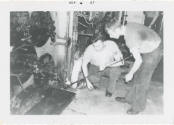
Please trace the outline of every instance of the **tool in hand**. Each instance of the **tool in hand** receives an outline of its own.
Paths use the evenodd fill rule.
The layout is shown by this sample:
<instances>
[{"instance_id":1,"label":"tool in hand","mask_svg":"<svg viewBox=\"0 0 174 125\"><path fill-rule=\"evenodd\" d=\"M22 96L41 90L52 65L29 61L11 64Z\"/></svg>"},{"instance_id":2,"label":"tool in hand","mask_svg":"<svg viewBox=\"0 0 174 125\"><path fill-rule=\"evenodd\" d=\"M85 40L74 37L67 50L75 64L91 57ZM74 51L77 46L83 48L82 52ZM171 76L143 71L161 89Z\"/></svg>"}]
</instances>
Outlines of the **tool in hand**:
<instances>
[{"instance_id":1,"label":"tool in hand","mask_svg":"<svg viewBox=\"0 0 174 125\"><path fill-rule=\"evenodd\" d=\"M67 88L71 86L76 83L77 83L77 87L79 85L81 81L83 81L90 76L91 76L103 71L105 69L101 70L100 70L94 73L92 73L85 77L81 79L71 83L71 84L67 86ZM110 67L111 66L115 64L129 59L133 57L132 55L129 56L124 58L118 61L115 61L107 65L106 68L108 67L109 69Z\"/></svg>"}]
</instances>

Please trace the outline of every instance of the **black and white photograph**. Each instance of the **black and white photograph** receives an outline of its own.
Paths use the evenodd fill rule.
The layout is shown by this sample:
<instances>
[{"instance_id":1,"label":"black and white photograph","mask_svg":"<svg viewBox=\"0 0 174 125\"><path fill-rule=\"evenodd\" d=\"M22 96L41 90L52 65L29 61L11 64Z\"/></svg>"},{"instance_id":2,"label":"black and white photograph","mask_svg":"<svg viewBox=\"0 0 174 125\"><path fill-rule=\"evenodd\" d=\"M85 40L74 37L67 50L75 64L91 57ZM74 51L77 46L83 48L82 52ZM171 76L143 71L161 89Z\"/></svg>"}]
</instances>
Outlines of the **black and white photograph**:
<instances>
[{"instance_id":1,"label":"black and white photograph","mask_svg":"<svg viewBox=\"0 0 174 125\"><path fill-rule=\"evenodd\" d=\"M115 115L141 115L164 115L164 89L163 60L164 56L163 49L163 43L168 42L163 39L163 27L165 12L162 10L143 10L131 11L123 10L119 11L115 10L111 11L47 11L24 11L9 11L10 18L9 23L10 33L10 75L9 73L10 81L10 115L57 115L64 116L68 115L77 116L104 115L104 116Z\"/></svg>"}]
</instances>

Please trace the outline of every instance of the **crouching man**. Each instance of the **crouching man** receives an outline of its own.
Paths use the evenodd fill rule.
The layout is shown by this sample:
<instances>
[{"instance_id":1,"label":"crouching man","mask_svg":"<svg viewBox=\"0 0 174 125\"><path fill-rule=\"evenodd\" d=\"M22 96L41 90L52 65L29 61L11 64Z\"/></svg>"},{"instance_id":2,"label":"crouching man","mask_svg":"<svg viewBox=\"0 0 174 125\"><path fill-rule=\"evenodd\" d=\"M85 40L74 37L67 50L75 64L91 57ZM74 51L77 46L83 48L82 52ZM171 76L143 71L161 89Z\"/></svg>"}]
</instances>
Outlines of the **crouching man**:
<instances>
[{"instance_id":1,"label":"crouching man","mask_svg":"<svg viewBox=\"0 0 174 125\"><path fill-rule=\"evenodd\" d=\"M121 73L119 69L119 66L124 65L124 61L119 61L122 60L123 60L123 56L116 43L110 40L108 40L104 41L104 35L100 34L97 34L97 37L94 36L95 40L93 40L93 43L87 47L82 58L82 68L84 75L86 78L87 87L90 89L92 89L94 88L93 84L94 85L98 87L101 82L101 78L102 76L106 76L108 78L108 82L104 84L106 84L106 96L110 97L115 90L115 86L118 79ZM94 75L90 75L88 72L88 65L90 62L91 66L89 66L94 68L97 67L99 68L97 69L101 71L96 74L98 77L99 75L99 79L94 78ZM114 61L120 63L116 63L112 64ZM88 76L89 75L91 76Z\"/></svg>"},{"instance_id":2,"label":"crouching man","mask_svg":"<svg viewBox=\"0 0 174 125\"><path fill-rule=\"evenodd\" d=\"M116 23L114 23L110 22L106 24L106 30L110 36L110 37L114 38L118 38L120 35L124 35L125 41L127 46L130 50L135 59L135 61L132 67L128 73L125 77L125 80L128 82L132 80L133 84L132 88L130 90L126 95L125 97L116 97L116 101L119 101L125 103L125 102L130 104L131 108L126 112L129 114L137 114L145 109L148 89L150 84L152 75L160 60L162 56L162 51L163 49L161 40L157 33L151 29L143 25L134 23L129 23L124 26L122 26Z\"/></svg>"}]
</instances>

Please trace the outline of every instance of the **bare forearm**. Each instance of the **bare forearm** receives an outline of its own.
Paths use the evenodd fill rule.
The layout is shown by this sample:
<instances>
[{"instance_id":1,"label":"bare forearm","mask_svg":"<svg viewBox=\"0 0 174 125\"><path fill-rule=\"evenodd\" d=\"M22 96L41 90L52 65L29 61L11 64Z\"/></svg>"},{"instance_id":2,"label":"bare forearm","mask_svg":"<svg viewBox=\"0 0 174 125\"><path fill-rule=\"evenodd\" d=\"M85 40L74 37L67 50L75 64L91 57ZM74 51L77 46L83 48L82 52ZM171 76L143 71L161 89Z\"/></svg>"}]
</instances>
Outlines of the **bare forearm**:
<instances>
[{"instance_id":1,"label":"bare forearm","mask_svg":"<svg viewBox=\"0 0 174 125\"><path fill-rule=\"evenodd\" d=\"M82 69L85 77L87 77L88 76L88 72L87 65L82 65Z\"/></svg>"},{"instance_id":2,"label":"bare forearm","mask_svg":"<svg viewBox=\"0 0 174 125\"><path fill-rule=\"evenodd\" d=\"M142 63L142 60L135 60L135 61L129 73L132 74L134 74L140 67Z\"/></svg>"},{"instance_id":3,"label":"bare forearm","mask_svg":"<svg viewBox=\"0 0 174 125\"><path fill-rule=\"evenodd\" d=\"M133 56L135 60L135 61L129 73L130 74L132 74L133 75L140 67L142 63L142 58L140 52L139 53L138 49L134 48L136 49L132 49L131 51Z\"/></svg>"},{"instance_id":4,"label":"bare forearm","mask_svg":"<svg viewBox=\"0 0 174 125\"><path fill-rule=\"evenodd\" d=\"M155 22L157 19L159 14L157 13L150 24L151 27Z\"/></svg>"},{"instance_id":5,"label":"bare forearm","mask_svg":"<svg viewBox=\"0 0 174 125\"><path fill-rule=\"evenodd\" d=\"M91 83L89 81L88 78L88 70L87 65L89 64L85 63L83 65L82 63L82 68L85 78L87 85Z\"/></svg>"},{"instance_id":6,"label":"bare forearm","mask_svg":"<svg viewBox=\"0 0 174 125\"><path fill-rule=\"evenodd\" d=\"M82 64L82 60L80 57L79 59L74 61L74 64L71 77L71 82L74 82L78 80L78 77L81 70Z\"/></svg>"},{"instance_id":7,"label":"bare forearm","mask_svg":"<svg viewBox=\"0 0 174 125\"><path fill-rule=\"evenodd\" d=\"M88 70L87 65L88 65L85 61L85 64L83 61L82 68L85 78L86 77L88 76Z\"/></svg>"}]
</instances>

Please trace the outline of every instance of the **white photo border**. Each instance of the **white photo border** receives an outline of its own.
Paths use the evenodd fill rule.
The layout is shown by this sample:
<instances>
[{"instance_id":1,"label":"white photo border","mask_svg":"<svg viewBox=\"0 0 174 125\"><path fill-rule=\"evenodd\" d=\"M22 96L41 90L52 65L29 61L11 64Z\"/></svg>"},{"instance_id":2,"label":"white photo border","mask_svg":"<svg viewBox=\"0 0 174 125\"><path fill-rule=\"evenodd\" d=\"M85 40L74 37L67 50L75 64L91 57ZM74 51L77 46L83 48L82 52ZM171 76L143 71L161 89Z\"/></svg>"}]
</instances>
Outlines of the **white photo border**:
<instances>
[{"instance_id":1,"label":"white photo border","mask_svg":"<svg viewBox=\"0 0 174 125\"><path fill-rule=\"evenodd\" d=\"M0 12L1 18L0 23L1 31L0 29L1 38L1 42L0 55L1 59L0 64L1 68L0 74L1 78L0 97L2 100L0 104L0 123L8 123L15 124L13 123L26 124L34 123L43 124L96 124L94 125L103 124L124 124L122 123L129 124L135 123L137 124L141 123L146 124L155 124L153 123L162 124L174 124L174 102L173 98L174 94L173 72L172 71L174 63L174 55L173 57L174 50L172 45L174 45L173 35L174 31L173 32L174 22L174 2L132 2L100 1L95 1L95 4L90 4L86 0L83 5L78 4L70 5L68 1L61 1L59 2L8 2L0 3ZM9 57L10 49L10 11L42 11L126 11L149 11L147 10L156 11L164 11L164 98L163 96L164 102L164 114L160 115L137 115L133 116L127 115L106 115L108 116L100 115L82 116L74 115L76 116L68 115L67 116L55 115L47 116L49 115L34 116L36 115L28 116L20 116L10 115L10 70L10 55Z\"/></svg>"}]
</instances>

